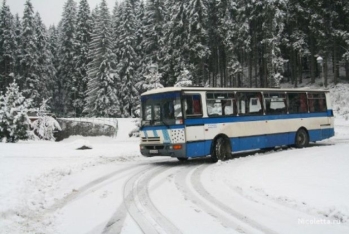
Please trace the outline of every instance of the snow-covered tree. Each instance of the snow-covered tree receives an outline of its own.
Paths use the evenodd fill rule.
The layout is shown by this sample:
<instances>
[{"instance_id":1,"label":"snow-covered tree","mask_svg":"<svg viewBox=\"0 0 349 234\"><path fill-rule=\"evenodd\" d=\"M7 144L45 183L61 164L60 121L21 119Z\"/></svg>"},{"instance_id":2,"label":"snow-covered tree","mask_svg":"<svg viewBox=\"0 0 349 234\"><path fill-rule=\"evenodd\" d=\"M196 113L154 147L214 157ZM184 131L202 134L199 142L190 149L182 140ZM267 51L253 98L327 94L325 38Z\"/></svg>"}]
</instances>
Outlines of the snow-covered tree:
<instances>
[{"instance_id":1,"label":"snow-covered tree","mask_svg":"<svg viewBox=\"0 0 349 234\"><path fill-rule=\"evenodd\" d=\"M6 0L4 0L0 12L0 91L4 92L6 87L13 81L15 64L15 57L16 45L14 29L14 20L9 8L6 4Z\"/></svg>"},{"instance_id":2,"label":"snow-covered tree","mask_svg":"<svg viewBox=\"0 0 349 234\"><path fill-rule=\"evenodd\" d=\"M14 70L15 74L15 78L18 80L20 79L20 75L21 67L20 63L21 59L22 37L21 39L22 31L22 24L20 18L18 14L15 15L14 24L15 41L16 47L14 52L15 56L15 65ZM20 83L18 83L20 90L22 88Z\"/></svg>"},{"instance_id":3,"label":"snow-covered tree","mask_svg":"<svg viewBox=\"0 0 349 234\"><path fill-rule=\"evenodd\" d=\"M117 45L119 53L118 55L119 57L118 72L120 77L121 83L121 88L119 93L119 97L121 102L121 117L127 117L134 116L137 105L138 97L138 92L135 87L135 71L137 62L136 45L137 38L135 33L136 31L136 21L134 11L132 5L131 0L126 0L122 6L123 8L121 18L121 24L119 28L119 40Z\"/></svg>"},{"instance_id":4,"label":"snow-covered tree","mask_svg":"<svg viewBox=\"0 0 349 234\"><path fill-rule=\"evenodd\" d=\"M164 35L162 39L163 43L162 54L162 58L165 64L160 68L163 73L165 86L170 86L174 85L183 68L189 67L189 50L190 50L188 42L189 29L188 24L188 13L187 9L188 5L187 1L183 0L178 1L172 0L168 0L165 6L169 11L166 24L164 24L164 29L163 31Z\"/></svg>"},{"instance_id":5,"label":"snow-covered tree","mask_svg":"<svg viewBox=\"0 0 349 234\"><path fill-rule=\"evenodd\" d=\"M204 77L206 73L205 68L210 51L208 45L208 18L206 1L202 0L190 0L189 4L187 9L189 30L188 41L189 49L190 69L195 79L195 83L203 85L205 81Z\"/></svg>"},{"instance_id":6,"label":"snow-covered tree","mask_svg":"<svg viewBox=\"0 0 349 234\"><path fill-rule=\"evenodd\" d=\"M75 116L81 116L85 103L88 79L87 71L88 69L88 63L90 62L89 53L89 44L91 40L91 32L92 30L91 25L92 25L90 9L87 0L80 0L79 8L77 20L75 57L74 60L75 67L74 80L74 101L73 105L75 110Z\"/></svg>"},{"instance_id":7,"label":"snow-covered tree","mask_svg":"<svg viewBox=\"0 0 349 234\"><path fill-rule=\"evenodd\" d=\"M61 131L62 130L57 120L52 117L47 115L48 109L47 103L48 99L42 101L41 105L38 112L38 119L34 121L31 125L32 128L35 135L40 139L44 140L53 141L55 140L54 133L55 130Z\"/></svg>"},{"instance_id":8,"label":"snow-covered tree","mask_svg":"<svg viewBox=\"0 0 349 234\"><path fill-rule=\"evenodd\" d=\"M177 81L175 85L173 86L176 87L188 87L192 86L193 81L192 83L193 78L191 74L187 69L183 69L177 79Z\"/></svg>"},{"instance_id":9,"label":"snow-covered tree","mask_svg":"<svg viewBox=\"0 0 349 234\"><path fill-rule=\"evenodd\" d=\"M38 74L40 82L38 84L35 88L39 91L41 98L47 98L52 97L54 85L56 70L53 63L53 56L50 49L50 45L48 35L46 28L41 19L39 13L36 13L35 18L35 27L36 45L38 57Z\"/></svg>"},{"instance_id":10,"label":"snow-covered tree","mask_svg":"<svg viewBox=\"0 0 349 234\"><path fill-rule=\"evenodd\" d=\"M118 96L119 91L116 87L116 84L120 82L118 75L115 71L115 56L112 52L111 21L109 11L105 0L102 0L98 13L97 21L93 30L93 33L90 44L90 52L92 55L93 61L89 64L88 75L89 80L88 83L88 87L86 101L86 105L84 112L88 113L90 116L105 117L116 117L121 115Z\"/></svg>"},{"instance_id":11,"label":"snow-covered tree","mask_svg":"<svg viewBox=\"0 0 349 234\"><path fill-rule=\"evenodd\" d=\"M4 97L0 98L0 103L1 111L0 115L1 119L0 134L3 138L6 138L7 142L16 142L19 140L24 140L28 139L29 131L30 121L27 114L30 103L30 99L26 99L19 90L18 85L14 82L10 84Z\"/></svg>"},{"instance_id":12,"label":"snow-covered tree","mask_svg":"<svg viewBox=\"0 0 349 234\"><path fill-rule=\"evenodd\" d=\"M57 71L58 85L57 83L59 93L58 102L56 108L60 113L58 114L71 115L75 115L74 110L73 104L74 96L76 87L74 87L73 79L75 70L74 58L75 54L76 34L76 3L72 0L67 0L64 6L63 17L61 22L60 41L58 56L60 60L59 66Z\"/></svg>"},{"instance_id":13,"label":"snow-covered tree","mask_svg":"<svg viewBox=\"0 0 349 234\"><path fill-rule=\"evenodd\" d=\"M161 88L165 87L160 83L162 75L158 72L158 66L157 64L153 64L149 66L148 67L148 71L146 75L144 75L144 79L136 84L136 86L141 93L154 89Z\"/></svg>"},{"instance_id":14,"label":"snow-covered tree","mask_svg":"<svg viewBox=\"0 0 349 234\"><path fill-rule=\"evenodd\" d=\"M39 59L36 41L35 27L35 23L33 7L30 0L26 0L25 7L23 15L22 24L23 31L22 32L21 42L22 44L21 48L22 48L20 65L21 67L20 73L21 77L19 81L21 83L21 87L23 87L23 95L27 98L31 98L33 101L33 105L39 105L41 95L36 87L39 87L41 81L39 75Z\"/></svg>"}]
</instances>

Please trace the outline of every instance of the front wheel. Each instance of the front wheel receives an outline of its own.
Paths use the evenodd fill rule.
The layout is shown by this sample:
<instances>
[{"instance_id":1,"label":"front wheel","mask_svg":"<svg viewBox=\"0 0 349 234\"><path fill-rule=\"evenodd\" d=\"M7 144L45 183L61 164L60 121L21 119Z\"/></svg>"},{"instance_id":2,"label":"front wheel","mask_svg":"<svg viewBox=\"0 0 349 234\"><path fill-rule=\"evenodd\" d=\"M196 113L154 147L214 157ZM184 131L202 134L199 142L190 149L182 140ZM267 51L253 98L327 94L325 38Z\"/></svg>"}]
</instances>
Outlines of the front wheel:
<instances>
[{"instance_id":1,"label":"front wheel","mask_svg":"<svg viewBox=\"0 0 349 234\"><path fill-rule=\"evenodd\" d=\"M187 161L189 159L187 158L181 158L177 157L178 160L182 162Z\"/></svg>"},{"instance_id":2,"label":"front wheel","mask_svg":"<svg viewBox=\"0 0 349 234\"><path fill-rule=\"evenodd\" d=\"M231 149L231 145L229 140L230 139L225 137L221 137L217 139L215 143L211 157L213 162L218 162L216 161L221 160L223 161L229 159L231 155L232 150Z\"/></svg>"},{"instance_id":3,"label":"front wheel","mask_svg":"<svg viewBox=\"0 0 349 234\"><path fill-rule=\"evenodd\" d=\"M296 134L295 141L295 145L298 149L299 148L307 147L309 143L309 137L307 131L304 129L302 128L298 130Z\"/></svg>"}]
</instances>

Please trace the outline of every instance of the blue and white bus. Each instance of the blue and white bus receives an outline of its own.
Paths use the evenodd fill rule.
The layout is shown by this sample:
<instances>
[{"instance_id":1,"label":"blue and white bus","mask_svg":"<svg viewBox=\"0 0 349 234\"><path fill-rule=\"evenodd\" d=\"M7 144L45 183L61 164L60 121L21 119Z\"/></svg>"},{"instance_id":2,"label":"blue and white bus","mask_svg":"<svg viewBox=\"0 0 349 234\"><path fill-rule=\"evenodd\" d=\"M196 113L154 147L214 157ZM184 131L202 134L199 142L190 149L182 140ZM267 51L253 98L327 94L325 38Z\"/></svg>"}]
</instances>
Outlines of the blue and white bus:
<instances>
[{"instance_id":1,"label":"blue and white bus","mask_svg":"<svg viewBox=\"0 0 349 234\"><path fill-rule=\"evenodd\" d=\"M334 118L328 91L322 90L288 89L263 89L241 88L212 88L172 87L148 91L141 95L142 119L140 131L141 139L140 148L141 154L148 157L157 156L168 156L175 157L182 161L192 158L211 156L213 161L224 160L230 157L232 152L244 151L255 149L267 149L279 146L286 146L293 145L300 148L305 147L311 142L319 141L334 136Z\"/></svg>"}]
</instances>

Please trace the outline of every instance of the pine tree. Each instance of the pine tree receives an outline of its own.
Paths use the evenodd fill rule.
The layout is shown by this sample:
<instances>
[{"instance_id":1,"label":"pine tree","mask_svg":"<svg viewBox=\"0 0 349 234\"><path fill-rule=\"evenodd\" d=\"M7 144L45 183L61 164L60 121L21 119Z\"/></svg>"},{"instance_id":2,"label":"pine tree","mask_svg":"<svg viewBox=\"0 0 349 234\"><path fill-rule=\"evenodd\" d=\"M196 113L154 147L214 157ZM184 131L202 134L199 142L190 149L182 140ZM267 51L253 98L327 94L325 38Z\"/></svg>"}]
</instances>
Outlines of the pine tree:
<instances>
[{"instance_id":1,"label":"pine tree","mask_svg":"<svg viewBox=\"0 0 349 234\"><path fill-rule=\"evenodd\" d=\"M102 0L93 32L90 44L90 54L92 54L93 60L89 65L88 74L89 79L86 101L86 108L83 110L91 116L102 117L116 117L120 116L120 109L118 97L118 90L115 85L115 84L119 82L118 75L115 71L115 56L112 52L111 21L109 11L105 0Z\"/></svg>"},{"instance_id":2,"label":"pine tree","mask_svg":"<svg viewBox=\"0 0 349 234\"><path fill-rule=\"evenodd\" d=\"M32 98L34 106L38 106L40 102L40 94L36 87L40 86L39 68L38 59L39 61L38 51L36 46L35 23L33 8L30 0L26 0L25 7L22 22L22 27L23 29L21 38L22 40L22 48L20 65L21 65L20 75L20 79L21 87L23 87L23 95L27 98Z\"/></svg>"},{"instance_id":3,"label":"pine tree","mask_svg":"<svg viewBox=\"0 0 349 234\"><path fill-rule=\"evenodd\" d=\"M87 71L88 69L88 63L90 62L89 53L89 44L91 40L91 15L89 6L87 0L81 0L79 6L77 21L77 26L75 55L74 62L76 69L75 68L74 81L74 102L75 116L81 116L85 103L88 79Z\"/></svg>"},{"instance_id":4,"label":"pine tree","mask_svg":"<svg viewBox=\"0 0 349 234\"><path fill-rule=\"evenodd\" d=\"M21 64L20 64L22 53L21 55L22 41L21 34L22 36L22 26L21 21L18 14L16 14L14 22L14 26L15 40L16 47L14 52L15 56L15 67L14 69L15 73L15 77L18 81L20 78ZM18 84L21 90L22 87L20 83L18 83Z\"/></svg>"},{"instance_id":5,"label":"pine tree","mask_svg":"<svg viewBox=\"0 0 349 234\"><path fill-rule=\"evenodd\" d=\"M149 0L146 4L144 20L144 37L142 42L142 46L145 52L145 59L144 64L155 63L159 63L160 57L159 59L161 47L161 40L163 36L163 32L164 28L165 18L164 1L158 0Z\"/></svg>"},{"instance_id":6,"label":"pine tree","mask_svg":"<svg viewBox=\"0 0 349 234\"><path fill-rule=\"evenodd\" d=\"M75 55L76 33L76 3L72 0L67 0L64 7L63 16L61 23L60 42L58 56L60 60L59 66L57 71L58 85L58 102L56 108L59 112L60 115L69 115L75 116L73 103L76 87L74 87L73 79L75 71L74 57Z\"/></svg>"},{"instance_id":7,"label":"pine tree","mask_svg":"<svg viewBox=\"0 0 349 234\"><path fill-rule=\"evenodd\" d=\"M6 120L5 119L5 98L0 91L0 142L2 142L2 139L8 135L9 135L8 130L8 125Z\"/></svg>"},{"instance_id":8,"label":"pine tree","mask_svg":"<svg viewBox=\"0 0 349 234\"><path fill-rule=\"evenodd\" d=\"M29 131L30 121L27 114L30 104L30 100L25 99L21 92L19 92L19 86L14 82L8 87L4 98L1 99L4 101L0 101L0 106L2 106L2 117L1 126L0 130L1 130L0 136L7 138L7 142L16 142L19 140L24 140L28 139Z\"/></svg>"},{"instance_id":9,"label":"pine tree","mask_svg":"<svg viewBox=\"0 0 349 234\"><path fill-rule=\"evenodd\" d=\"M121 87L120 91L119 96L121 103L121 117L127 117L134 116L136 110L138 98L138 92L135 87L135 72L137 61L136 62L137 57L135 45L137 39L135 34L136 30L135 26L136 26L134 11L133 10L131 0L126 0L124 4L121 17L121 24L119 30L120 35L118 45L119 57L118 72L120 77L121 83Z\"/></svg>"},{"instance_id":10,"label":"pine tree","mask_svg":"<svg viewBox=\"0 0 349 234\"><path fill-rule=\"evenodd\" d=\"M52 59L53 61L53 56L50 49L50 45L48 36L46 28L41 19L39 13L36 13L35 18L35 27L36 45L38 57L38 74L40 81L36 89L39 91L42 98L47 98L52 97L54 85L56 70L53 64Z\"/></svg>"},{"instance_id":11,"label":"pine tree","mask_svg":"<svg viewBox=\"0 0 349 234\"><path fill-rule=\"evenodd\" d=\"M165 7L169 9L169 14L167 17L168 20L164 26L164 36L162 40L165 46L162 49L162 54L164 62L164 66L160 68L163 72L165 86L173 86L177 79L183 69L189 67L189 51L188 36L189 32L188 23L188 12L185 10L188 6L186 0L175 1L173 0L168 0Z\"/></svg>"},{"instance_id":12,"label":"pine tree","mask_svg":"<svg viewBox=\"0 0 349 234\"><path fill-rule=\"evenodd\" d=\"M6 5L6 1L4 1L0 12L0 92L2 91L4 92L6 87L12 82L14 77L15 59L15 51L16 49L13 17L8 6Z\"/></svg>"},{"instance_id":13,"label":"pine tree","mask_svg":"<svg viewBox=\"0 0 349 234\"><path fill-rule=\"evenodd\" d=\"M202 86L205 82L205 65L207 61L210 51L208 45L208 36L207 25L208 21L207 6L205 0L190 0L187 10L188 12L188 23L189 29L188 42L190 53L189 51L190 67L191 73L193 74L195 83Z\"/></svg>"}]
</instances>

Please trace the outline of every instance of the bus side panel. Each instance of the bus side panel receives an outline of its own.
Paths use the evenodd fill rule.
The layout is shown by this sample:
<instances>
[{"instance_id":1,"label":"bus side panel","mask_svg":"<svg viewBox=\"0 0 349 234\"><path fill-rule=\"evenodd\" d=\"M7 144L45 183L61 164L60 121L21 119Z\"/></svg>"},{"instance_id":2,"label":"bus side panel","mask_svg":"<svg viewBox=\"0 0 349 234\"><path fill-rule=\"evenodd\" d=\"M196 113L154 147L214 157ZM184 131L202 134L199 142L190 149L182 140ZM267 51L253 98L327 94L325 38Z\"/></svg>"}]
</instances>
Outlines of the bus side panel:
<instances>
[{"instance_id":1,"label":"bus side panel","mask_svg":"<svg viewBox=\"0 0 349 234\"><path fill-rule=\"evenodd\" d=\"M265 148L270 147L280 146L284 145L288 145L289 143L289 133L278 133L280 134L276 134L266 135L265 138L266 142L265 144Z\"/></svg>"},{"instance_id":2,"label":"bus side panel","mask_svg":"<svg viewBox=\"0 0 349 234\"><path fill-rule=\"evenodd\" d=\"M324 128L322 129L310 130L309 133L309 137L311 142L318 141L320 141L331 137L334 136L334 129L332 128Z\"/></svg>"},{"instance_id":3,"label":"bus side panel","mask_svg":"<svg viewBox=\"0 0 349 234\"><path fill-rule=\"evenodd\" d=\"M205 152L205 141L199 141L195 142L188 142L186 145L187 155L185 156L192 158L196 157L200 157L208 155L209 154Z\"/></svg>"}]
</instances>

